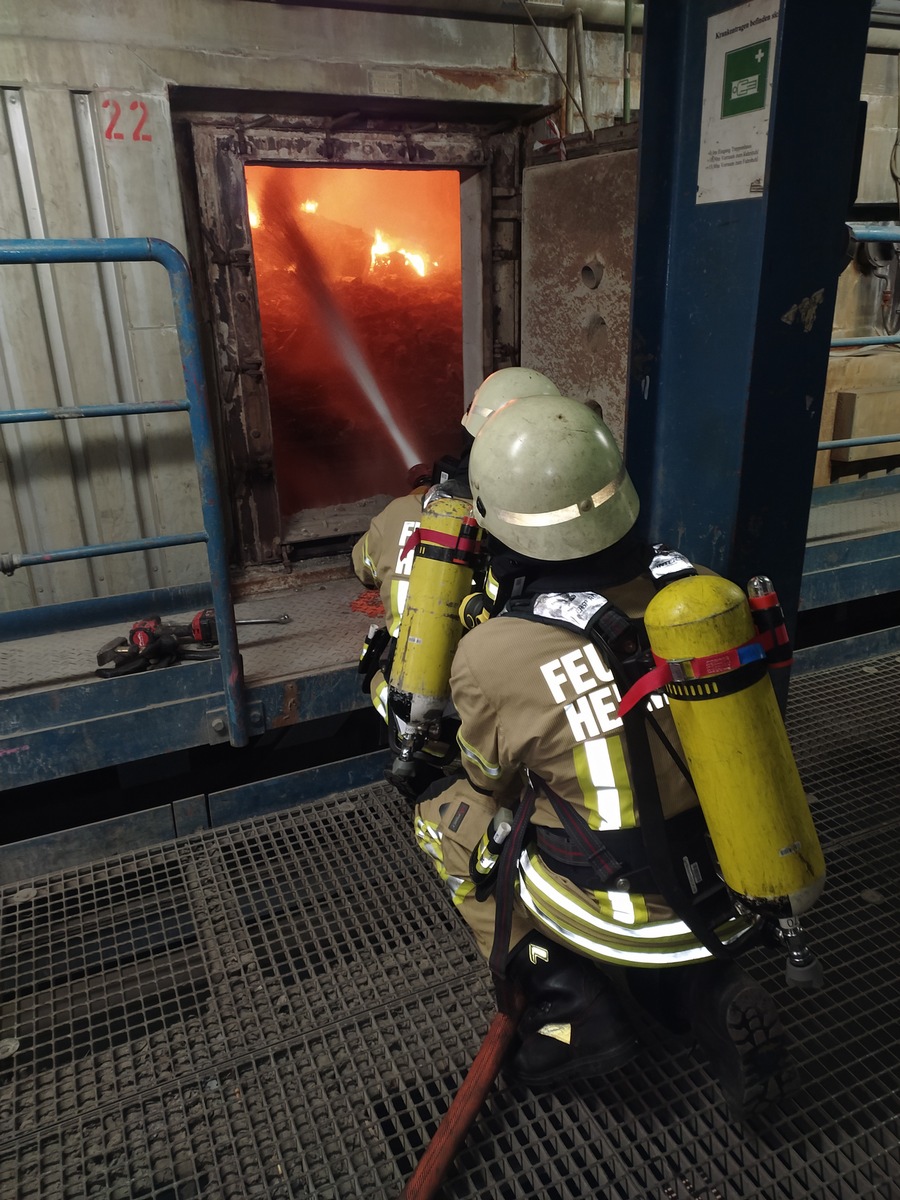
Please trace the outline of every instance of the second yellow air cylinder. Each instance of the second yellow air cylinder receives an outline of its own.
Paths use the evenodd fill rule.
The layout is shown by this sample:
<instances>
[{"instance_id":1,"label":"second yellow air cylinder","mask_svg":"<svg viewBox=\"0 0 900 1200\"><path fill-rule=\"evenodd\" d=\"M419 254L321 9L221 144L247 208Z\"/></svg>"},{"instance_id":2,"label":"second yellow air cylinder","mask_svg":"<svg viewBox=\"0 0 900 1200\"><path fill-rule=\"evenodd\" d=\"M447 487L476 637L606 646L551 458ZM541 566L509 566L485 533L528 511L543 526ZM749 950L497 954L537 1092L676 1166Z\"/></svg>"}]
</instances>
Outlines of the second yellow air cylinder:
<instances>
[{"instance_id":1,"label":"second yellow air cylinder","mask_svg":"<svg viewBox=\"0 0 900 1200\"><path fill-rule=\"evenodd\" d=\"M730 669L723 660L721 672L693 677L689 661L723 655L753 640L755 629L747 598L735 584L716 576L696 575L673 582L659 591L647 607L644 624L655 656L676 664L675 679L665 690L726 884L754 907L776 909L796 917L811 907L823 890L825 874L824 859L772 685L764 666Z\"/></svg>"},{"instance_id":2,"label":"second yellow air cylinder","mask_svg":"<svg viewBox=\"0 0 900 1200\"><path fill-rule=\"evenodd\" d=\"M428 722L439 718L449 697L450 666L458 643L464 631L457 614L461 601L472 591L474 552L481 531L466 519L471 517L471 501L439 494L425 508L419 530L419 543L413 563L391 671L390 691L409 695L409 719L414 722ZM457 541L458 553L447 545Z\"/></svg>"}]
</instances>

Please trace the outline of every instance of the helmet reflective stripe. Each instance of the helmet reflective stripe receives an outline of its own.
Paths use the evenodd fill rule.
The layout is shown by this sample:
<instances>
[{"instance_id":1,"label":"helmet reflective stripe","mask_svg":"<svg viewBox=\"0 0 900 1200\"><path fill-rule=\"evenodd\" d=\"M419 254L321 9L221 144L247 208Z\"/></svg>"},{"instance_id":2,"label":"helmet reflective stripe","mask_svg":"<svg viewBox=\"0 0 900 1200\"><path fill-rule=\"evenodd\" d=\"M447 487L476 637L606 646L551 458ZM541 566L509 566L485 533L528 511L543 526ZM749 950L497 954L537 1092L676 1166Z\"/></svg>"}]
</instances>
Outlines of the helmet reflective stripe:
<instances>
[{"instance_id":1,"label":"helmet reflective stripe","mask_svg":"<svg viewBox=\"0 0 900 1200\"><path fill-rule=\"evenodd\" d=\"M469 461L469 479L476 517L481 525L514 552L546 561L565 561L592 555L616 543L633 527L639 511L639 501L612 432L592 408L576 400L562 396L540 397L511 398L488 418L474 440Z\"/></svg>"},{"instance_id":2,"label":"helmet reflective stripe","mask_svg":"<svg viewBox=\"0 0 900 1200\"><path fill-rule=\"evenodd\" d=\"M465 757L475 764L483 774L492 779L499 778L502 773L502 769L499 764L489 763L479 754L477 750L468 743L458 734L457 741Z\"/></svg>"},{"instance_id":3,"label":"helmet reflective stripe","mask_svg":"<svg viewBox=\"0 0 900 1200\"><path fill-rule=\"evenodd\" d=\"M613 498L625 482L627 474L623 463L616 477L603 487L582 501L549 512L529 513L514 512L500 508L494 510L497 518L506 524L537 528L561 524L580 518L586 513L599 507Z\"/></svg>"},{"instance_id":4,"label":"helmet reflective stripe","mask_svg":"<svg viewBox=\"0 0 900 1200\"><path fill-rule=\"evenodd\" d=\"M596 830L628 828L634 827L634 800L625 762L621 738L615 735L607 738L596 738L576 745L573 751L576 774L584 800L588 825Z\"/></svg>"}]
</instances>

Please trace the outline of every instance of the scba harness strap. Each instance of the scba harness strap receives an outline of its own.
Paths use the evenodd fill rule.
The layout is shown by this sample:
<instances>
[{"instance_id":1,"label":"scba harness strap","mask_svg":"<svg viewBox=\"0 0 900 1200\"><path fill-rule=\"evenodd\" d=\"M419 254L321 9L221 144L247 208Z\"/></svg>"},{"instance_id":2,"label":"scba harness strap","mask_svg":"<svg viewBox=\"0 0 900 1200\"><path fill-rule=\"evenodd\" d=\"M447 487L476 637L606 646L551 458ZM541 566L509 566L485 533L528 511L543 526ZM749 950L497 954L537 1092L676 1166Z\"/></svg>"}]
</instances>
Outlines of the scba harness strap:
<instances>
[{"instance_id":1,"label":"scba harness strap","mask_svg":"<svg viewBox=\"0 0 900 1200\"><path fill-rule=\"evenodd\" d=\"M726 947L716 935L712 923L698 912L698 901L709 899L709 893L696 897L688 893L675 868L647 733L650 719L643 706L622 717L633 783L641 818L640 828L648 867L657 888L677 916L714 958L729 960L735 956L732 946ZM548 593L508 605L506 615L567 628L590 638L601 652L622 694L646 660L638 627L604 597L596 593ZM521 814L517 813L513 831L520 836L510 837L501 854L497 893L498 919L490 966L496 972L506 949L501 937L501 916L507 904L511 910L516 861L525 835ZM542 791L567 811L568 820L563 825L579 827L579 836L597 846L597 836L570 804L551 794L543 781L538 781ZM676 753L654 721L653 726L671 755ZM530 788L523 801L533 812L535 793ZM599 887L615 876L598 874ZM616 861L609 847L602 848L611 861ZM687 769L678 757L679 768L690 778ZM627 658L620 657L622 650L631 650Z\"/></svg>"}]
</instances>

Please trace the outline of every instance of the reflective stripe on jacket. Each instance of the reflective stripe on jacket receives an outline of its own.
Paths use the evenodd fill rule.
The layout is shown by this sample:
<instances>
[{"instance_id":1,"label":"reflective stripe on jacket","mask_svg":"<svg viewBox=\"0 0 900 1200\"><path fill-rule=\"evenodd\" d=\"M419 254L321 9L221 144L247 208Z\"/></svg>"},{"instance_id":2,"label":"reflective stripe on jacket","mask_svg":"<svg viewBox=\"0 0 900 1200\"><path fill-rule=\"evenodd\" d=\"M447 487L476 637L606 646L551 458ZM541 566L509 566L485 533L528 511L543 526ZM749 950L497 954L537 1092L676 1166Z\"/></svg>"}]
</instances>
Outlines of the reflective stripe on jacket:
<instances>
[{"instance_id":1,"label":"reflective stripe on jacket","mask_svg":"<svg viewBox=\"0 0 900 1200\"><path fill-rule=\"evenodd\" d=\"M355 574L365 586L378 588L385 613L385 624L393 637L397 634L407 593L414 552L402 553L409 538L419 526L422 514L422 497L426 489L421 488L408 495L394 500L371 522L368 530L353 547L352 561Z\"/></svg>"},{"instance_id":2,"label":"reflective stripe on jacket","mask_svg":"<svg viewBox=\"0 0 900 1200\"><path fill-rule=\"evenodd\" d=\"M578 888L548 868L531 846L522 853L519 864L517 889L519 901L535 922L583 953L601 961L634 966L670 966L712 958L710 952L698 942L687 926L666 908L661 897L651 897L614 890L589 892ZM740 936L749 928L749 920L734 918L718 926L716 933L726 945Z\"/></svg>"}]
</instances>

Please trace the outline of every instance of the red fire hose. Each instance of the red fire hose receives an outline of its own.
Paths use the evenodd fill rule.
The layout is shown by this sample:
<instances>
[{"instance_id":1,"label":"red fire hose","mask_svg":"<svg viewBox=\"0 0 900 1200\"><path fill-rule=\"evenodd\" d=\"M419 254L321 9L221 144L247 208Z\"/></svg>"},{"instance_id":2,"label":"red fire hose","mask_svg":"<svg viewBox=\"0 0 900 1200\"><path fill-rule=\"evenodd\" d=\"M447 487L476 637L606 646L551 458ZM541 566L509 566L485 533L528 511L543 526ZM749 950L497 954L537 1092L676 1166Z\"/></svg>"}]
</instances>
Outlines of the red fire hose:
<instances>
[{"instance_id":1,"label":"red fire hose","mask_svg":"<svg viewBox=\"0 0 900 1200\"><path fill-rule=\"evenodd\" d=\"M499 1011L493 1020L482 1044L461 1086L422 1157L400 1196L400 1200L432 1200L465 1139L499 1071L502 1060L516 1031L524 1006L524 996L515 991L502 1005L511 1011Z\"/></svg>"}]
</instances>

